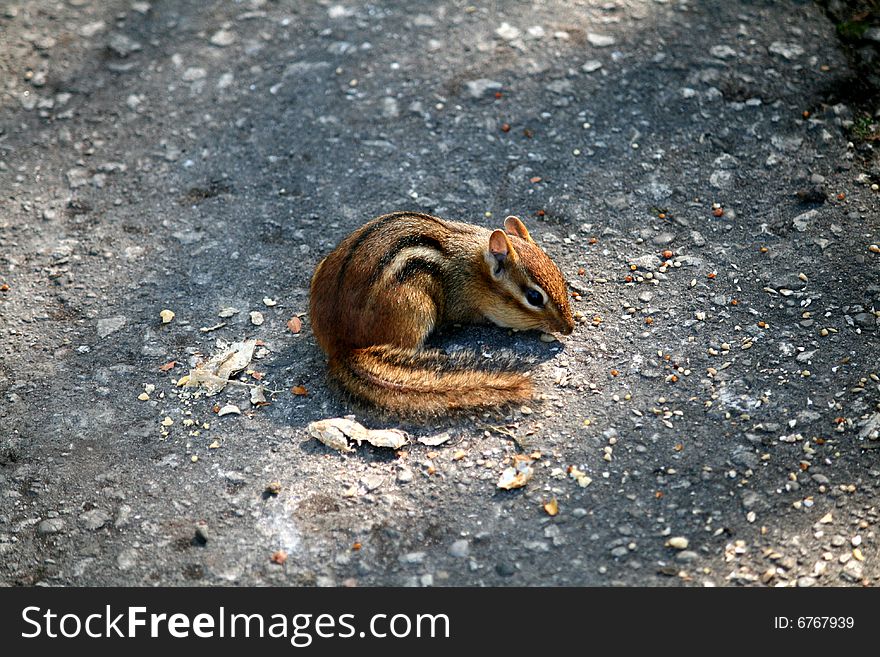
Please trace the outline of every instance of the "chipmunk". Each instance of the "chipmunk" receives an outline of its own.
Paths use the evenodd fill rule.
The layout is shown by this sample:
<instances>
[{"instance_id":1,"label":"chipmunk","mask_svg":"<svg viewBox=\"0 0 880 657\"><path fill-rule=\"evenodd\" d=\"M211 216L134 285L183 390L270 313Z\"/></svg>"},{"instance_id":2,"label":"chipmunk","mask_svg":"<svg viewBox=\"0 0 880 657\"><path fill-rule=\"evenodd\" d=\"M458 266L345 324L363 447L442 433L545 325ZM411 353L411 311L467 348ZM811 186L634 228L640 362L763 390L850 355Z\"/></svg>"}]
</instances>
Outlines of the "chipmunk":
<instances>
[{"instance_id":1,"label":"chipmunk","mask_svg":"<svg viewBox=\"0 0 880 657\"><path fill-rule=\"evenodd\" d=\"M375 218L348 236L317 266L310 287L310 321L317 342L328 356L329 373L354 397L398 414L439 413L530 399L533 385L527 374L505 369L510 363L487 365L474 354L452 354L422 348L427 337L443 322L473 323L489 321L499 326L570 334L574 327L563 274L534 241L520 218L508 216L502 232L413 212L398 212Z\"/></svg>"}]
</instances>

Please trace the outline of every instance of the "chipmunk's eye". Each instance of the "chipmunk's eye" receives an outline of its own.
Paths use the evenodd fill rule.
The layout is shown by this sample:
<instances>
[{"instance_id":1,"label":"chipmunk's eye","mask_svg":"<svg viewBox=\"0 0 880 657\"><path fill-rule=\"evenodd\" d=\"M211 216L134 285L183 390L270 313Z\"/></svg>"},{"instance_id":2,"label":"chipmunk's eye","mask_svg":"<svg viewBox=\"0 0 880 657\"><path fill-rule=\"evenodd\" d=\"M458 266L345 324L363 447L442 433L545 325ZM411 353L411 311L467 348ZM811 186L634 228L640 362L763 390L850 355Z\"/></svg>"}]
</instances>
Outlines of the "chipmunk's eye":
<instances>
[{"instance_id":1,"label":"chipmunk's eye","mask_svg":"<svg viewBox=\"0 0 880 657\"><path fill-rule=\"evenodd\" d=\"M544 306L544 298L542 294L537 290L533 288L527 288L525 291L525 296L528 303L536 308L540 308Z\"/></svg>"}]
</instances>

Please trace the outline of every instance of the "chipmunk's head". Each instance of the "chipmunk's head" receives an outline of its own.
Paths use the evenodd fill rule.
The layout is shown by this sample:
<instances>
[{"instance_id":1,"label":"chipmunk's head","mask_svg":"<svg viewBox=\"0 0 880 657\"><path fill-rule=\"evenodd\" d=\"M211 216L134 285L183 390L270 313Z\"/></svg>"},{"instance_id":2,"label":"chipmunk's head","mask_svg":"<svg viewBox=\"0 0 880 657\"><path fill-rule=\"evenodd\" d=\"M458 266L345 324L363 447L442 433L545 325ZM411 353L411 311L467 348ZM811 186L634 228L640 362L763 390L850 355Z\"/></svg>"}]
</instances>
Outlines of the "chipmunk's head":
<instances>
[{"instance_id":1,"label":"chipmunk's head","mask_svg":"<svg viewBox=\"0 0 880 657\"><path fill-rule=\"evenodd\" d=\"M569 334L573 331L574 323L569 305L565 279L559 269L533 240L522 221L516 217L508 216L504 224L505 230L496 230L491 233L484 253L487 275L491 282L492 296L484 306L486 317L497 325L523 330L532 329Z\"/></svg>"}]
</instances>

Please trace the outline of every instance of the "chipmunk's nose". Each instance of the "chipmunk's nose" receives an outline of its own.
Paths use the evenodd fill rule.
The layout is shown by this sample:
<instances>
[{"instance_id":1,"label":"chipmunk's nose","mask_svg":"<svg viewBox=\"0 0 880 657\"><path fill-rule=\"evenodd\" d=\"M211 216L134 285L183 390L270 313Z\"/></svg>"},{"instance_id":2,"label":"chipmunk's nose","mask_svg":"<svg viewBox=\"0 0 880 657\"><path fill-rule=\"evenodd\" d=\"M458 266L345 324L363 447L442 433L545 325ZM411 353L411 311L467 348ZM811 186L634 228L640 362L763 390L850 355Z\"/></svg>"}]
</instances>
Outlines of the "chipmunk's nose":
<instances>
[{"instance_id":1,"label":"chipmunk's nose","mask_svg":"<svg viewBox=\"0 0 880 657\"><path fill-rule=\"evenodd\" d=\"M571 334L573 331L575 326L575 322L570 314L569 314L562 317L560 323L558 331L562 333L562 334L567 335Z\"/></svg>"}]
</instances>

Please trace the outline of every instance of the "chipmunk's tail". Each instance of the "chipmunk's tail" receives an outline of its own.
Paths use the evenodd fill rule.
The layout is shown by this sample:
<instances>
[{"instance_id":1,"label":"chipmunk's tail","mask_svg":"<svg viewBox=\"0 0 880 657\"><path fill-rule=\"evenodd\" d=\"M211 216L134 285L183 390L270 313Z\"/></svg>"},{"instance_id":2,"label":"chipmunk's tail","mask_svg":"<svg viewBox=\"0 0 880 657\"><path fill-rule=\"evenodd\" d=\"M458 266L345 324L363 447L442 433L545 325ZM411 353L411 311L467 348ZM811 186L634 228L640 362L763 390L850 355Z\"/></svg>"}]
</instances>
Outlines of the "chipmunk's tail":
<instances>
[{"instance_id":1,"label":"chipmunk's tail","mask_svg":"<svg viewBox=\"0 0 880 657\"><path fill-rule=\"evenodd\" d=\"M330 358L329 372L355 397L378 407L401 414L439 413L525 401L531 397L532 383L528 376L518 371L516 363L510 359L482 361L474 352L450 355L434 350L413 351L384 345L349 351Z\"/></svg>"}]
</instances>

